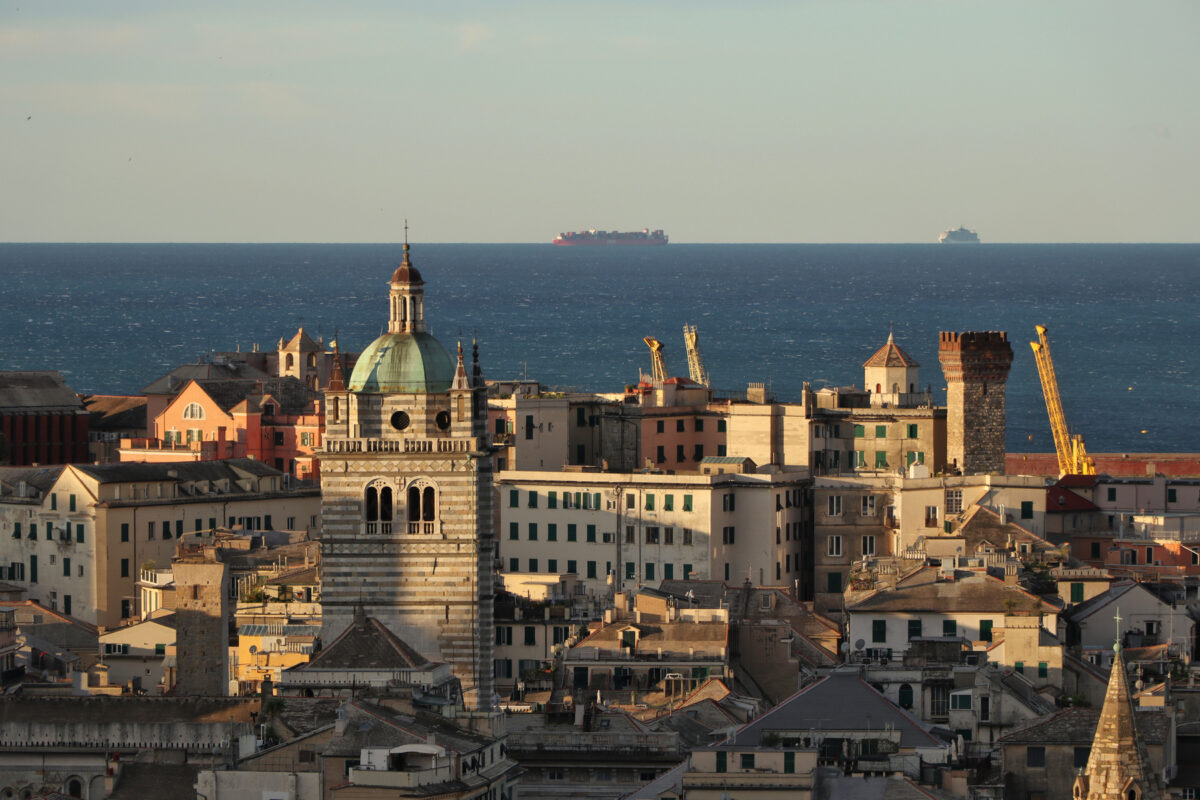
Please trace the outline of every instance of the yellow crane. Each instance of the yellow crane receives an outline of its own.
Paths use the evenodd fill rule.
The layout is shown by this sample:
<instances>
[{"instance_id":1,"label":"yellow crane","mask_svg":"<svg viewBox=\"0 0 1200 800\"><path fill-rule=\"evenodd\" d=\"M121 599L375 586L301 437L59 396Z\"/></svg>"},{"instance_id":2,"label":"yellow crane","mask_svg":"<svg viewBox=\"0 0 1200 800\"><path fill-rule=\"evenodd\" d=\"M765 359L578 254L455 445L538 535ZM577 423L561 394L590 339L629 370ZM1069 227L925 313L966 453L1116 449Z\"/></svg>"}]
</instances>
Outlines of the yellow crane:
<instances>
[{"instance_id":1,"label":"yellow crane","mask_svg":"<svg viewBox=\"0 0 1200 800\"><path fill-rule=\"evenodd\" d=\"M1069 434L1063 410L1045 326L1036 325L1038 341L1030 343L1033 351L1044 395L1056 450L1058 465L1062 475L1074 474L1095 475L1095 465L1093 459L1088 456L1081 436Z\"/></svg>"},{"instance_id":2,"label":"yellow crane","mask_svg":"<svg viewBox=\"0 0 1200 800\"><path fill-rule=\"evenodd\" d=\"M650 349L652 358L652 378L655 383L663 383L666 379L666 370L663 355L663 344L658 340L651 337L644 337L644 341Z\"/></svg>"},{"instance_id":3,"label":"yellow crane","mask_svg":"<svg viewBox=\"0 0 1200 800\"><path fill-rule=\"evenodd\" d=\"M701 357L698 342L698 335L695 326L685 323L683 329L688 360L689 374L691 379L697 383L705 386L709 386L709 378Z\"/></svg>"}]
</instances>

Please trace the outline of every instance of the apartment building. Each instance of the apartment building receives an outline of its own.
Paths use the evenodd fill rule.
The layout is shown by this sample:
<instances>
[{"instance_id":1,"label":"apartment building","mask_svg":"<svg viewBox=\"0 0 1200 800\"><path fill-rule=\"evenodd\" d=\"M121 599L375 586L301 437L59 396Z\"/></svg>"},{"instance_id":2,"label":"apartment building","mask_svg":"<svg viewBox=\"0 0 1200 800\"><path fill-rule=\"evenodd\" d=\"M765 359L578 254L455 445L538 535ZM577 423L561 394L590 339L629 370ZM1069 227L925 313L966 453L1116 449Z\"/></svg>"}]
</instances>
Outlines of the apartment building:
<instances>
[{"instance_id":1,"label":"apartment building","mask_svg":"<svg viewBox=\"0 0 1200 800\"><path fill-rule=\"evenodd\" d=\"M86 622L111 627L139 618L137 581L141 570L168 566L184 536L224 526L255 530L313 530L317 526L320 503L319 490L312 488L285 488L285 474L253 459L153 464L72 465L47 469L0 469L0 577L27 589L29 597Z\"/></svg>"},{"instance_id":2,"label":"apartment building","mask_svg":"<svg viewBox=\"0 0 1200 800\"><path fill-rule=\"evenodd\" d=\"M811 572L811 480L805 472L734 472L699 474L504 471L496 477L499 494L497 544L500 571L516 573L575 573L585 593L595 597L674 579L750 580L756 584L800 585L801 591L810 590L807 577ZM730 459L726 466L747 469L748 460ZM722 469L722 459L706 459L709 469Z\"/></svg>"}]
</instances>

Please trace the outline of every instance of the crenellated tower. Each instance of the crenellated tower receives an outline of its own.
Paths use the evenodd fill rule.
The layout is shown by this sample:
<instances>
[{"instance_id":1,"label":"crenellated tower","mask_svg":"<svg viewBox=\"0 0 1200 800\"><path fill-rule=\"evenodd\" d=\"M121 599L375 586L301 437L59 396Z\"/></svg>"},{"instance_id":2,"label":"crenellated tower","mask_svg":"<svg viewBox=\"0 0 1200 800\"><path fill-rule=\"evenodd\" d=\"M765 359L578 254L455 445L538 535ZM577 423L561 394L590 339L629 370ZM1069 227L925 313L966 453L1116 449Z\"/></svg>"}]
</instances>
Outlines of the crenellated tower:
<instances>
[{"instance_id":1,"label":"crenellated tower","mask_svg":"<svg viewBox=\"0 0 1200 800\"><path fill-rule=\"evenodd\" d=\"M1003 473L1005 466L1006 403L1005 396L1007 378L1013 358L1013 352L1005 332L999 331L944 332L940 333L939 358L947 385L946 464L956 466L964 475Z\"/></svg>"}]
</instances>

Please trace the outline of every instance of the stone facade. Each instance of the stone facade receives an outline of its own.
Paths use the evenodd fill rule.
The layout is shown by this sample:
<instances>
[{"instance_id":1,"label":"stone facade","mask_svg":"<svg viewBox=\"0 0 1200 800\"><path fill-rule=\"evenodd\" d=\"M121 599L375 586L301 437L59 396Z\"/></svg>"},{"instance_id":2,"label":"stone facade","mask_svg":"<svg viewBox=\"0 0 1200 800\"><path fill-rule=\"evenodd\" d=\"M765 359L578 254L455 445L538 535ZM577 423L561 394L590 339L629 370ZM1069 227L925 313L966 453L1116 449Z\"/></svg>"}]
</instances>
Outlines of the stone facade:
<instances>
[{"instance_id":1,"label":"stone facade","mask_svg":"<svg viewBox=\"0 0 1200 800\"><path fill-rule=\"evenodd\" d=\"M229 694L229 630L228 621L229 575L226 564L211 560L202 555L185 556L172 563L177 595L175 618L178 673L175 694L182 695L221 696Z\"/></svg>"},{"instance_id":2,"label":"stone facade","mask_svg":"<svg viewBox=\"0 0 1200 800\"><path fill-rule=\"evenodd\" d=\"M939 358L947 384L947 412L946 459L948 464L955 465L964 475L975 474L1003 473L1005 466L1005 438L1006 420L1005 385L1013 357L1012 349L1005 332L944 332L940 333Z\"/></svg>"},{"instance_id":3,"label":"stone facade","mask_svg":"<svg viewBox=\"0 0 1200 800\"><path fill-rule=\"evenodd\" d=\"M351 623L357 605L430 660L448 663L462 684L467 709L488 711L492 704L493 593L492 460L488 451L486 391L476 363L475 376L467 377L460 346L457 367L447 389L434 374L435 362L425 354L424 391L387 392L374 383L361 384L360 368L376 376L411 365L381 360L374 366L360 363L347 387L336 369L327 394L326 434L320 457L323 491L322 524L322 639L329 643ZM424 335L422 280L407 258L391 282L391 345L396 352L411 344L402 339L411 332ZM425 337L421 347L441 347L430 337Z\"/></svg>"}]
</instances>

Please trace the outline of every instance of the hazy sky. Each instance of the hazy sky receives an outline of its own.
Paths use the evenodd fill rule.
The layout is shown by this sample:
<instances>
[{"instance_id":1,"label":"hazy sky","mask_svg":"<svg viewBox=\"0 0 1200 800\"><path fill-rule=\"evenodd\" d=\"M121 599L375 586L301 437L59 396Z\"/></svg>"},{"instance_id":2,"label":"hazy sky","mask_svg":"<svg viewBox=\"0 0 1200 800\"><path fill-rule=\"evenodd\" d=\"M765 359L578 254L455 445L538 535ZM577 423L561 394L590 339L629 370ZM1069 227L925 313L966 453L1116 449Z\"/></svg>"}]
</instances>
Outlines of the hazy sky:
<instances>
[{"instance_id":1,"label":"hazy sky","mask_svg":"<svg viewBox=\"0 0 1200 800\"><path fill-rule=\"evenodd\" d=\"M947 226L976 227L984 241L1196 241L1200 172L1200 2L1174 2L999 2L567 2L191 3L2 1L0 24L0 241L398 241L407 216L414 241L468 242L546 241L562 229L663 227L678 242L930 242Z\"/></svg>"}]
</instances>

